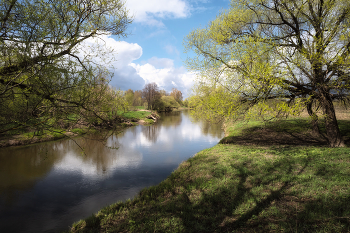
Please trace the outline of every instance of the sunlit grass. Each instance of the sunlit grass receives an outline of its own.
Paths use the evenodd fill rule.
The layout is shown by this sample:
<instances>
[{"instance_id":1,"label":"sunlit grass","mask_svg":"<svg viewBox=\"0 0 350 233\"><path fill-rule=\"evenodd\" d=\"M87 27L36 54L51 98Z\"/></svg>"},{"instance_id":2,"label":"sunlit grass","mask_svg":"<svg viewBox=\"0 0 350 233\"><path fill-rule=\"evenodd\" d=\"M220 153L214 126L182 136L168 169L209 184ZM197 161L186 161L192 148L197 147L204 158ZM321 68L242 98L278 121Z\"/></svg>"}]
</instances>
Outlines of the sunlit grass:
<instances>
[{"instance_id":1,"label":"sunlit grass","mask_svg":"<svg viewBox=\"0 0 350 233\"><path fill-rule=\"evenodd\" d=\"M138 119L142 119L145 118L151 114L151 112L145 111L130 111L123 113L120 115L126 118L132 119L134 118Z\"/></svg>"},{"instance_id":2,"label":"sunlit grass","mask_svg":"<svg viewBox=\"0 0 350 233\"><path fill-rule=\"evenodd\" d=\"M145 110L148 108L144 106L129 106L129 110L133 111L136 110Z\"/></svg>"},{"instance_id":3,"label":"sunlit grass","mask_svg":"<svg viewBox=\"0 0 350 233\"><path fill-rule=\"evenodd\" d=\"M94 215L73 225L71 232L350 232L350 148L328 148L322 141L312 140L306 141L303 146L296 144L309 136L310 127L306 118L294 118L280 121L264 122L257 121L232 123L226 122L227 138L222 140L223 143L202 151L181 164L169 177L158 185L144 189L132 200L117 203L103 209ZM349 121L344 120L339 122L343 135L348 135L350 127Z\"/></svg>"}]
</instances>

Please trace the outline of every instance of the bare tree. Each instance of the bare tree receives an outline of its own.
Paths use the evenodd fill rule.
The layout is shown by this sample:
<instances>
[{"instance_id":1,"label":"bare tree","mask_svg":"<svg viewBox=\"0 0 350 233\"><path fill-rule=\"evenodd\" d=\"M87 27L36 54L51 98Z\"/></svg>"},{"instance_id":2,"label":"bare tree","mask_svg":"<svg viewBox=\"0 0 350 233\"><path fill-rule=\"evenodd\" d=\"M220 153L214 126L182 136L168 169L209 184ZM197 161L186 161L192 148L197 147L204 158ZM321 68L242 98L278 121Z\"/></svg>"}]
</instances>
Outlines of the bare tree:
<instances>
[{"instance_id":1,"label":"bare tree","mask_svg":"<svg viewBox=\"0 0 350 233\"><path fill-rule=\"evenodd\" d=\"M158 86L154 81L153 83L149 83L145 85L144 89L142 91L142 95L147 101L148 105L148 109L154 109L155 104L156 100L160 99L161 95L160 95Z\"/></svg>"}]
</instances>

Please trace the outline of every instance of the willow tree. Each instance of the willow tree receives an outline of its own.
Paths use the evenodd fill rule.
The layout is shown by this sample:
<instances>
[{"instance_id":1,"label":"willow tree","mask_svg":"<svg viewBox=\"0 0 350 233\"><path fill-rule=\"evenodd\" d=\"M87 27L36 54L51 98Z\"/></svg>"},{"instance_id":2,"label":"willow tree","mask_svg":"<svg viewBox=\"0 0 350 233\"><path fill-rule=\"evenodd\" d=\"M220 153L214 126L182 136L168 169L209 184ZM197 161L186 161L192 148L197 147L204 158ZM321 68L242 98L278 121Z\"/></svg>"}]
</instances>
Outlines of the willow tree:
<instances>
[{"instance_id":1,"label":"willow tree","mask_svg":"<svg viewBox=\"0 0 350 233\"><path fill-rule=\"evenodd\" d=\"M89 112L97 117L102 118L96 109L96 102L102 104L108 102L101 102L101 95L113 96L108 88L108 80L111 75L106 67L96 63L97 58L91 54L85 52L93 50L86 48L82 48L84 41L106 35L125 36L127 27L132 21L122 0L33 0L0 0L0 133L23 127L42 125L43 117L63 117L64 113L72 112L85 114ZM102 47L94 46L95 50Z\"/></svg>"},{"instance_id":2,"label":"willow tree","mask_svg":"<svg viewBox=\"0 0 350 233\"><path fill-rule=\"evenodd\" d=\"M226 116L249 112L257 106L269 113L275 112L277 115L283 112L291 113L301 107L307 108L308 112L312 119L314 130L318 130L318 121L319 113L315 111L315 105L323 110L326 133L326 137L331 147L344 146L337 122L333 101L338 100L343 101L347 99L349 90L349 83L350 23L350 0L232 0L230 9L223 12L205 28L192 31L185 39L186 49L194 52L196 56L188 59L187 64L190 70L196 72L199 78L197 85L197 109ZM276 99L271 106L267 100Z\"/></svg>"}]
</instances>

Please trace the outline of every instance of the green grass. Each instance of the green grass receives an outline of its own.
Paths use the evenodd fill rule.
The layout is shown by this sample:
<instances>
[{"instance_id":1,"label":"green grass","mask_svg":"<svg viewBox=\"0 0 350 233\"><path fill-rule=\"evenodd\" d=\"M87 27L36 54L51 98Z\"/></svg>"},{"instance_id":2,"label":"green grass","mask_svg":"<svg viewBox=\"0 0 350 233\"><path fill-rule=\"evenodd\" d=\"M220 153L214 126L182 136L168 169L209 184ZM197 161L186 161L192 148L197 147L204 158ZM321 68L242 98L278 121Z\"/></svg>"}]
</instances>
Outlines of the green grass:
<instances>
[{"instance_id":1,"label":"green grass","mask_svg":"<svg viewBox=\"0 0 350 233\"><path fill-rule=\"evenodd\" d=\"M227 144L220 144L200 152L180 165L169 177L158 185L144 189L132 200L117 203L103 209L94 215L73 225L71 232L350 232L350 148L329 148L321 144L316 146L311 143L304 146L300 146L277 143L255 143L246 146L243 142L246 137L254 135L254 131L261 131L267 134L281 134L285 137L292 135L296 137L308 136L307 122L299 119L265 123L260 122L240 123L233 125L226 124L231 142ZM350 122L344 122L344 128Z\"/></svg>"},{"instance_id":2,"label":"green grass","mask_svg":"<svg viewBox=\"0 0 350 233\"><path fill-rule=\"evenodd\" d=\"M145 110L148 108L144 106L129 106L129 109L132 110Z\"/></svg>"},{"instance_id":3,"label":"green grass","mask_svg":"<svg viewBox=\"0 0 350 233\"><path fill-rule=\"evenodd\" d=\"M132 118L141 119L145 118L152 113L149 112L147 111L130 111L128 112L122 113L121 116L122 116L129 119L134 119Z\"/></svg>"},{"instance_id":4,"label":"green grass","mask_svg":"<svg viewBox=\"0 0 350 233\"><path fill-rule=\"evenodd\" d=\"M87 129L81 128L75 128L70 131L76 134L85 134L87 131Z\"/></svg>"}]
</instances>

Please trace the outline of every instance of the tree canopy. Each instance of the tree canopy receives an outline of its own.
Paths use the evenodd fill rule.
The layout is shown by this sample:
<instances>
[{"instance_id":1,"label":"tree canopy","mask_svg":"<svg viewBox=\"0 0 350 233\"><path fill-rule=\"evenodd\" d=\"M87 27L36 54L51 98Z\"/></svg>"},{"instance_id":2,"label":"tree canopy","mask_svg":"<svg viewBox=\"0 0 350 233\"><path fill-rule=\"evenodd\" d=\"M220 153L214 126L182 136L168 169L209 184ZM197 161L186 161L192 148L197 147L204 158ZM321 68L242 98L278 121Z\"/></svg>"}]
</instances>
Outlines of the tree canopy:
<instances>
[{"instance_id":1,"label":"tree canopy","mask_svg":"<svg viewBox=\"0 0 350 233\"><path fill-rule=\"evenodd\" d=\"M161 98L161 94L159 93L159 89L158 85L155 82L151 83L146 83L142 91L142 97L144 97L147 102L147 109L152 110L150 109L155 109L155 105L158 99L159 100Z\"/></svg>"},{"instance_id":2,"label":"tree canopy","mask_svg":"<svg viewBox=\"0 0 350 233\"><path fill-rule=\"evenodd\" d=\"M172 88L172 90L170 94L170 96L173 96L174 98L179 104L182 103L183 98L182 93L181 91L175 88Z\"/></svg>"},{"instance_id":3,"label":"tree canopy","mask_svg":"<svg viewBox=\"0 0 350 233\"><path fill-rule=\"evenodd\" d=\"M303 107L307 109L316 131L318 131L318 114L314 109L320 107L323 111L327 139L331 147L343 146L343 141L341 137L334 109L333 101L337 100L344 101L348 99L350 81L349 76L350 30L350 1L344 0L233 0L230 9L223 12L205 28L193 30L185 39L186 51L192 51L197 55L187 59L187 67L198 74L198 80L195 92L197 98L193 98L197 112L205 111L211 114L232 117L243 113L248 115L259 108L261 113L275 114L275 116L297 112ZM270 99L276 99L272 104L268 104Z\"/></svg>"},{"instance_id":4,"label":"tree canopy","mask_svg":"<svg viewBox=\"0 0 350 233\"><path fill-rule=\"evenodd\" d=\"M108 87L108 83L110 75L107 68L97 63L90 54L83 54L80 45L89 38L97 38L102 35L112 34L125 37L127 26L132 22L122 0L53 0L49 1L41 0L0 0L0 118L1 132L29 125L38 125L38 122L29 121L37 117L48 116L52 117L61 115L70 111L77 113L88 112L101 120L107 109L97 110L95 103L104 103L103 96L114 99L118 94Z\"/></svg>"}]
</instances>

